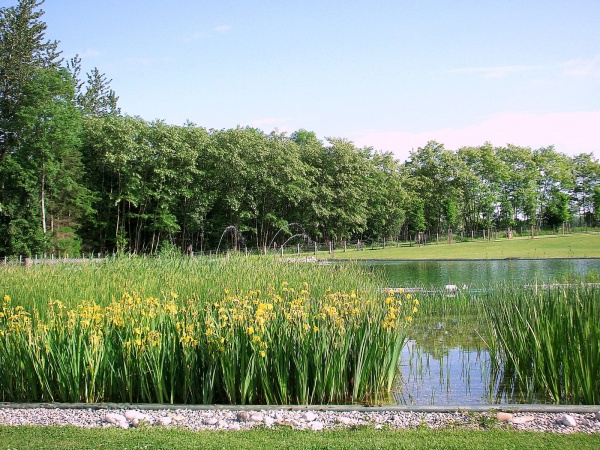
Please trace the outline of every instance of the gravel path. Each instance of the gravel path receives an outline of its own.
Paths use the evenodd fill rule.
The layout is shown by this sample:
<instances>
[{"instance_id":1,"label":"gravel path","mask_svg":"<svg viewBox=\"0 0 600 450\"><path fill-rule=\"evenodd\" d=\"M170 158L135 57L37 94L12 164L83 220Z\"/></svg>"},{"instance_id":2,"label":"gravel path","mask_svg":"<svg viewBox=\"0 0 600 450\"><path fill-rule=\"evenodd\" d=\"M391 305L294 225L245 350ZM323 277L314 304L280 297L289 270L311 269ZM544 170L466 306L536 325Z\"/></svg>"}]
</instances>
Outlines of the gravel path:
<instances>
[{"instance_id":1,"label":"gravel path","mask_svg":"<svg viewBox=\"0 0 600 450\"><path fill-rule=\"evenodd\" d=\"M383 411L366 412L362 411L349 411L281 409L247 409L239 410L227 408L219 409L126 409L82 408L0 407L0 425L71 426L94 428L113 427L127 428L137 426L182 428L196 431L205 430L240 430L259 426L268 427L290 427L296 429L321 430L357 426L366 426L378 428L403 429L426 427L433 429L483 429L494 428L563 433L600 433L600 411L583 413L537 412L518 412L511 414L494 411L482 412L465 411L449 412Z\"/></svg>"}]
</instances>

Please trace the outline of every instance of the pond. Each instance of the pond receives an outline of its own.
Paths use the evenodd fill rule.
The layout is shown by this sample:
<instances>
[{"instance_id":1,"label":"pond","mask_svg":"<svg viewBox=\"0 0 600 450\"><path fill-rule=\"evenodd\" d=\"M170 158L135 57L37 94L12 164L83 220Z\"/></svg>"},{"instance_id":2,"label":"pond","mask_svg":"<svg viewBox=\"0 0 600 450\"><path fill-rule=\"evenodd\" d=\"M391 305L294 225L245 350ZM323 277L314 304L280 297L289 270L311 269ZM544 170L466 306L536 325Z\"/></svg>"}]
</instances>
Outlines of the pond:
<instances>
[{"instance_id":1,"label":"pond","mask_svg":"<svg viewBox=\"0 0 600 450\"><path fill-rule=\"evenodd\" d=\"M567 277L580 276L593 273L597 276L600 272L600 259L596 258L583 259L519 259L497 260L422 260L416 261L380 260L360 261L359 265L365 265L382 275L388 282L388 287L443 287L447 285L474 287L483 287L504 281L508 282L512 281L527 284L554 281Z\"/></svg>"},{"instance_id":2,"label":"pond","mask_svg":"<svg viewBox=\"0 0 600 450\"><path fill-rule=\"evenodd\" d=\"M393 396L395 403L409 405L473 405L492 404L545 403L549 400L526 393L512 379L502 380L502 373L493 368L485 341L487 331L482 329L475 315L455 315L423 316L416 318L402 354L401 367L402 376ZM462 292L468 292L476 302L478 289L492 286L503 281L527 284L545 283L590 277L597 279L600 272L600 259L547 259L543 260L477 260L419 261L376 261L360 262L384 277L387 287L419 288L443 291L446 285L457 285ZM453 302L453 293L449 291L444 301Z\"/></svg>"}]
</instances>

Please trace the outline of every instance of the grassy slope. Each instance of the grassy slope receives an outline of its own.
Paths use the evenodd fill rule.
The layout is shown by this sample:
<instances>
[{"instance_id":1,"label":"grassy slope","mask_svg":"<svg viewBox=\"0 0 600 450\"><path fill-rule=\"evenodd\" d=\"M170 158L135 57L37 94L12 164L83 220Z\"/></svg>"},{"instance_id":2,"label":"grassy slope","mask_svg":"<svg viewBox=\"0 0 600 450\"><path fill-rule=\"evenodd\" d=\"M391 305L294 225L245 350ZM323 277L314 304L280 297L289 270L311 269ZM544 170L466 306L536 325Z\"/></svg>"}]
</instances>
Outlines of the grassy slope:
<instances>
[{"instance_id":1,"label":"grassy slope","mask_svg":"<svg viewBox=\"0 0 600 450\"><path fill-rule=\"evenodd\" d=\"M0 448L88 449L116 448L171 449L193 448L212 449L221 448L252 449L266 448L337 449L387 448L394 449L534 449L569 448L587 449L600 448L600 435L539 433L498 430L478 431L454 430L433 431L429 430L406 430L400 431L367 429L345 430L318 432L282 430L257 430L234 432L194 432L179 430L139 429L126 430L112 429L82 429L70 427L0 427Z\"/></svg>"},{"instance_id":2,"label":"grassy slope","mask_svg":"<svg viewBox=\"0 0 600 450\"><path fill-rule=\"evenodd\" d=\"M335 250L335 259L482 259L529 258L567 258L600 257L600 234L596 233L582 234L540 236L533 239L525 238L503 239L488 241L479 240L467 242L449 244L440 242L439 244L433 243L419 247L415 246L411 247L404 244L398 247L389 246L385 249L366 249L362 251L349 250L345 253L341 250ZM328 258L330 253L320 252L318 256L322 258Z\"/></svg>"}]
</instances>

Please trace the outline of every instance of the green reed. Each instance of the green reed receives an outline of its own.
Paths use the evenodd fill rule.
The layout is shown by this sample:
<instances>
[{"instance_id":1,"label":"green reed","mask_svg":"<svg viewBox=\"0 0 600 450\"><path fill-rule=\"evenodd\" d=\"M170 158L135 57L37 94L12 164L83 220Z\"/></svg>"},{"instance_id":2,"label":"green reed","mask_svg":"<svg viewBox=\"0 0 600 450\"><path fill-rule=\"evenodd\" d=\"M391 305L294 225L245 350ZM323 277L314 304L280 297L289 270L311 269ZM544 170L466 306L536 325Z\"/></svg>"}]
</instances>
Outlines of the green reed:
<instances>
[{"instance_id":1,"label":"green reed","mask_svg":"<svg viewBox=\"0 0 600 450\"><path fill-rule=\"evenodd\" d=\"M484 314L493 332L490 348L492 358L496 365L503 364L503 378L512 378L522 391L535 392L537 396L548 397L555 403L596 404L600 402L600 318L600 292L598 286L579 284L570 285L517 287L513 286L504 286L490 292L485 299Z\"/></svg>"},{"instance_id":2,"label":"green reed","mask_svg":"<svg viewBox=\"0 0 600 450\"><path fill-rule=\"evenodd\" d=\"M405 341L405 328L419 308L410 295L377 292L378 281L355 265L331 266L282 262L269 258L233 258L209 260L159 259L126 259L102 263L72 264L3 269L0 295L4 295L0 311L0 399L12 401L109 401L185 403L336 403L388 397L397 374L398 360Z\"/></svg>"}]
</instances>

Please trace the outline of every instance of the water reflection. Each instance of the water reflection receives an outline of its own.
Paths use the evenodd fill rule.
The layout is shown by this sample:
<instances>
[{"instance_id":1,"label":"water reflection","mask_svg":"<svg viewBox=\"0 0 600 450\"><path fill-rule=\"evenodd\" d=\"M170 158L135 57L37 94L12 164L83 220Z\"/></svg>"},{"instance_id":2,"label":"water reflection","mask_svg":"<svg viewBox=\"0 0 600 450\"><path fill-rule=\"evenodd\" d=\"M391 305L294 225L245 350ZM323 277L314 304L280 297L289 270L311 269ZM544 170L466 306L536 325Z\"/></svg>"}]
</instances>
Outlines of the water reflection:
<instances>
[{"instance_id":1,"label":"water reflection","mask_svg":"<svg viewBox=\"0 0 600 450\"><path fill-rule=\"evenodd\" d=\"M388 286L407 287L442 287L449 284L460 286L465 285L471 287L476 286L483 287L501 282L519 282L525 284L537 282L548 282L588 273L600 274L600 259L591 259L495 260L457 260L435 261L366 261L360 262L382 275L389 282Z\"/></svg>"}]
</instances>

